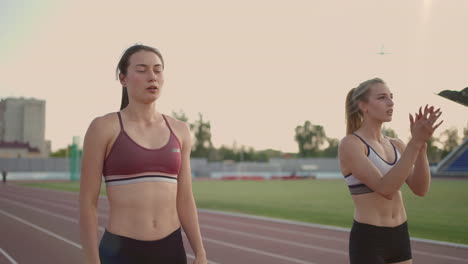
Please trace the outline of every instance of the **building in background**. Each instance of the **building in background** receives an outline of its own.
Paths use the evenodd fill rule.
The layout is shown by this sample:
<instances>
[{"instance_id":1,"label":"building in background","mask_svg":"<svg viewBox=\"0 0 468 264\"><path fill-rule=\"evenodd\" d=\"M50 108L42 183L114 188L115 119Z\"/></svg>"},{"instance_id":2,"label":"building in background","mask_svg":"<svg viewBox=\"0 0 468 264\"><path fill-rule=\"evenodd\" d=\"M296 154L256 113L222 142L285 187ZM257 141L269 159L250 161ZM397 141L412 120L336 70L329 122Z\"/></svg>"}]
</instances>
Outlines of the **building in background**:
<instances>
[{"instance_id":1,"label":"building in background","mask_svg":"<svg viewBox=\"0 0 468 264\"><path fill-rule=\"evenodd\" d=\"M43 100L20 98L5 98L0 101L0 157L6 158L27 157L48 157L50 152L50 142L45 140L45 101Z\"/></svg>"}]
</instances>

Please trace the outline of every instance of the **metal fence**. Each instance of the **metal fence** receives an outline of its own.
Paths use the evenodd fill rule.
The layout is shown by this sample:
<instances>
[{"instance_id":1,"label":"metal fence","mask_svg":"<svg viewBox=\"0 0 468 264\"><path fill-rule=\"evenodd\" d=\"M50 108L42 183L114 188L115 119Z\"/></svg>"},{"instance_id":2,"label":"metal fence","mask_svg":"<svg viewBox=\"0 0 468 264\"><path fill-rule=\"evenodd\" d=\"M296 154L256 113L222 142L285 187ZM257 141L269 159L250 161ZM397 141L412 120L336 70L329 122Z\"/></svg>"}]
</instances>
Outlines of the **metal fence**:
<instances>
[{"instance_id":1,"label":"metal fence","mask_svg":"<svg viewBox=\"0 0 468 264\"><path fill-rule=\"evenodd\" d=\"M270 175L281 174L295 174L300 175L306 173L323 172L327 173L334 172L339 172L339 167L338 160L334 158L287 159L272 159L268 162L239 162L225 161L209 162L205 159L201 158L191 158L191 167L193 176L198 177L228 174L266 174ZM0 171L5 170L9 172L65 172L70 173L70 158L0 158Z\"/></svg>"},{"instance_id":2,"label":"metal fence","mask_svg":"<svg viewBox=\"0 0 468 264\"><path fill-rule=\"evenodd\" d=\"M68 158L0 158L0 170L5 170L9 172L68 172L70 162Z\"/></svg>"}]
</instances>

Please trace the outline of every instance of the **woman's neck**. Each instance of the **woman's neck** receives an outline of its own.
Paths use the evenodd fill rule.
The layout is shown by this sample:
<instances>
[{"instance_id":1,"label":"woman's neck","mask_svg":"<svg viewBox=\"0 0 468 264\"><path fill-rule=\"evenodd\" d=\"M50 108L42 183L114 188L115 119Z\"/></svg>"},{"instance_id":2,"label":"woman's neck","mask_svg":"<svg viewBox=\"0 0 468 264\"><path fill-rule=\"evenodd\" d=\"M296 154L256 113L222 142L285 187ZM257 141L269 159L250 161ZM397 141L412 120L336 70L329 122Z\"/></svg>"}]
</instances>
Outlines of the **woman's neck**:
<instances>
[{"instance_id":1,"label":"woman's neck","mask_svg":"<svg viewBox=\"0 0 468 264\"><path fill-rule=\"evenodd\" d=\"M121 112L125 112L129 119L136 121L142 121L145 123L152 123L160 118L160 114L156 111L156 103L146 104L133 103L129 103L128 106Z\"/></svg>"},{"instance_id":2,"label":"woman's neck","mask_svg":"<svg viewBox=\"0 0 468 264\"><path fill-rule=\"evenodd\" d=\"M364 120L361 126L357 131L359 133L364 137L367 139L376 141L380 143L383 141L384 137L382 134L382 127L383 123L381 122L373 122L369 120Z\"/></svg>"}]
</instances>

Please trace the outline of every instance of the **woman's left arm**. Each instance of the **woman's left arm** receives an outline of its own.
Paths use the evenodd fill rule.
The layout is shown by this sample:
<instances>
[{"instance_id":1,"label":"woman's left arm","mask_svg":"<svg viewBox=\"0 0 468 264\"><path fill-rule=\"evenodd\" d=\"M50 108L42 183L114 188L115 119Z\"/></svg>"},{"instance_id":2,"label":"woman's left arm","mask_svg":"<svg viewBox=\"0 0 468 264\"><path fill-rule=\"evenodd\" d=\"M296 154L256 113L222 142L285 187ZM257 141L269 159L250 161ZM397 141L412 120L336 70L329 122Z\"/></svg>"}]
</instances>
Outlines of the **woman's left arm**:
<instances>
[{"instance_id":1,"label":"woman's left arm","mask_svg":"<svg viewBox=\"0 0 468 264\"><path fill-rule=\"evenodd\" d=\"M177 200L177 209L180 221L189 241L193 251L196 254L194 264L207 264L206 252L203 245L199 224L197 210L192 190L192 182L190 162L191 144L191 135L188 126L180 121L178 121L178 132L181 143L181 152L182 156L181 167L178 177Z\"/></svg>"},{"instance_id":2,"label":"woman's left arm","mask_svg":"<svg viewBox=\"0 0 468 264\"><path fill-rule=\"evenodd\" d=\"M406 182L414 194L421 196L425 196L428 192L430 188L431 178L431 174L428 161L427 154L427 142L421 148L415 162L414 167L412 172L407 179ZM415 114L415 119L411 118L410 121L410 130L413 127L415 120L419 120L422 119L429 124L431 128L429 131L431 137L433 133L444 121L440 121L438 124L434 124L442 114L439 107L436 111L433 106L426 105L423 111L421 106L418 113ZM405 146L401 140L397 140L397 142L404 150Z\"/></svg>"},{"instance_id":3,"label":"woman's left arm","mask_svg":"<svg viewBox=\"0 0 468 264\"><path fill-rule=\"evenodd\" d=\"M424 144L421 148L419 152L418 156L415 162L414 167L412 172L407 179L406 182L414 194L421 196L425 196L429 190L431 181L431 176L427 154L427 144Z\"/></svg>"}]
</instances>

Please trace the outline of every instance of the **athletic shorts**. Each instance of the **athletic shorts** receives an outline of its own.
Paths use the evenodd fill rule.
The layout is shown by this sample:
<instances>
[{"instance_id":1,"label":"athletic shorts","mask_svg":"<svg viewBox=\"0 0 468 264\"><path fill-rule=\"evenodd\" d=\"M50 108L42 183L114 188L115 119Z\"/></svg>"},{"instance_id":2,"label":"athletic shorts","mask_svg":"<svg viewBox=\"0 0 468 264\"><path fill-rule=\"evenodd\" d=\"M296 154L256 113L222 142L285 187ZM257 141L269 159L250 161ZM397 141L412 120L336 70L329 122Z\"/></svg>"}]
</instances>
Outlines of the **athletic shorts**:
<instances>
[{"instance_id":1,"label":"athletic shorts","mask_svg":"<svg viewBox=\"0 0 468 264\"><path fill-rule=\"evenodd\" d=\"M395 227L382 227L361 223L354 221L350 234L349 250L350 264L379 264L400 262L412 259L411 249L407 222Z\"/></svg>"},{"instance_id":2,"label":"athletic shorts","mask_svg":"<svg viewBox=\"0 0 468 264\"><path fill-rule=\"evenodd\" d=\"M168 236L159 240L151 241L142 241L123 236L118 235L111 233L106 230L100 242L99 249L99 255L101 264L131 264L140 263L144 264L149 263L154 264L158 263L185 264L187 263L187 259L183 243L181 232L181 227Z\"/></svg>"}]
</instances>

